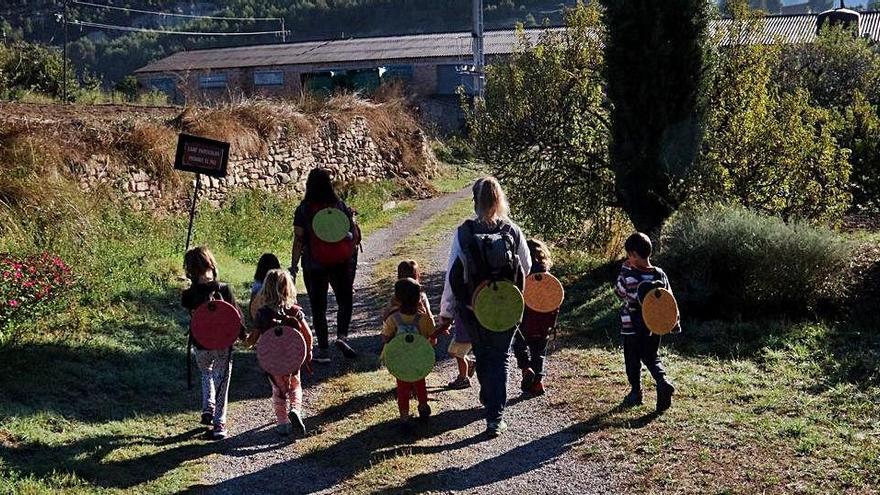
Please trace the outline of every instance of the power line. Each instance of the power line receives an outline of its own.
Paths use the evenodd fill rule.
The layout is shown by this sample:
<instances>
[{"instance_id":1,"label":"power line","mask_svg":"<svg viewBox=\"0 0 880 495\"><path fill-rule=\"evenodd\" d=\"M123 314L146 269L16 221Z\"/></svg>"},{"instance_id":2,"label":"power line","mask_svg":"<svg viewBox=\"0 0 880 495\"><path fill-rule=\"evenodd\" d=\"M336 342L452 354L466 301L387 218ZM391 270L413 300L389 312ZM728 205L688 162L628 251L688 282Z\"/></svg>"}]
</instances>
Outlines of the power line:
<instances>
[{"instance_id":1,"label":"power line","mask_svg":"<svg viewBox=\"0 0 880 495\"><path fill-rule=\"evenodd\" d=\"M154 15L166 17L178 17L196 19L226 20L247 21L281 21L281 18L273 17L236 17L214 16L170 13L129 8L103 4L98 4L90 2L77 0L73 0L69 3L73 4L97 8Z\"/></svg>"},{"instance_id":2,"label":"power line","mask_svg":"<svg viewBox=\"0 0 880 495\"><path fill-rule=\"evenodd\" d=\"M137 32L159 34L197 36L245 36L268 35L286 35L287 31L282 30L268 31L240 32L212 32L190 31L180 31L123 26L85 21L75 19L68 21L70 24L85 27L92 27L102 29L131 32Z\"/></svg>"}]
</instances>

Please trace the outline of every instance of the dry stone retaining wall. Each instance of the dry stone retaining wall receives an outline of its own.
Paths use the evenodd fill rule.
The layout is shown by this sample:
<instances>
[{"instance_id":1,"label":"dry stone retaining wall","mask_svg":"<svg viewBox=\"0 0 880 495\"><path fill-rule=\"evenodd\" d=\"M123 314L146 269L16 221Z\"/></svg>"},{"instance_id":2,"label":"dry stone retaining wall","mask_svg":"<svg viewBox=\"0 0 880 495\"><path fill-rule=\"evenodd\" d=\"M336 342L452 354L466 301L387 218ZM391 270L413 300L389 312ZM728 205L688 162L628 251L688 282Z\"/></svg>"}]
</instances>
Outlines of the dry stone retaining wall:
<instances>
[{"instance_id":1,"label":"dry stone retaining wall","mask_svg":"<svg viewBox=\"0 0 880 495\"><path fill-rule=\"evenodd\" d=\"M330 169L338 182L373 182L392 177L407 175L406 166L388 150L382 150L370 135L368 122L363 117L354 117L347 129L340 129L334 121L330 120L308 137L290 137L280 128L277 138L268 141L265 152L255 156L238 154L232 147L227 177L220 179L203 176L200 193L201 200L216 206L223 204L236 189L258 189L290 196L299 196L304 192L305 182L309 171L318 166ZM124 164L112 163L110 155L94 154L83 165L71 165L71 173L79 179L80 187L88 191L105 185L117 191L137 208L158 209L181 209L188 205L187 198L193 187L175 187L174 182L182 180L195 185L195 175L185 172L176 172L174 178L163 178L136 163ZM419 130L417 138L423 143L423 155L430 164L431 152L426 138Z\"/></svg>"}]
</instances>

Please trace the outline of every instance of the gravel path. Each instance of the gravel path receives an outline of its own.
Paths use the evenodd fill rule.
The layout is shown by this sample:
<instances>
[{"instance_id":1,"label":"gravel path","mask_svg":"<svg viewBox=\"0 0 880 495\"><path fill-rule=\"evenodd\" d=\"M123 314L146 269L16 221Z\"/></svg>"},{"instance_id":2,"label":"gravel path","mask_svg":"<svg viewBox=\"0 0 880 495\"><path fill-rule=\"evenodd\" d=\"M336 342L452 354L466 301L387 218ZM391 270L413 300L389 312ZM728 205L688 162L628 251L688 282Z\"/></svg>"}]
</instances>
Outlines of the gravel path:
<instances>
[{"instance_id":1,"label":"gravel path","mask_svg":"<svg viewBox=\"0 0 880 495\"><path fill-rule=\"evenodd\" d=\"M403 438L394 424L384 423L363 428L327 449L311 453L298 442L283 441L274 433L268 385L260 374L252 353L239 353L232 385L230 436L219 453L211 458L203 485L193 490L200 493L344 493L356 487L350 479L358 472L386 459L409 454L436 454L429 474L411 476L404 486L397 486L382 493L451 493L509 494L575 493L616 493L614 476L607 466L580 460L571 451L586 435L587 427L574 423L563 411L553 409L545 398L522 400L518 393L518 371L512 365L508 387L511 402L505 415L511 428L500 438L488 441L483 434L485 425L477 399L477 387L461 391L446 391L443 386L455 373L454 360L443 359L428 380L434 414L430 422L419 429L417 438ZM470 195L468 190L419 203L415 211L391 227L376 232L365 240L356 285L357 294L383 294L378 297L356 297L351 344L367 356L350 363L337 354L332 364L317 368L314 376L305 378L305 410L308 417L326 379L363 370L364 361L375 360L377 329L380 323L376 308L384 303L385 293L372 286L371 275L374 264L390 255L393 247L435 215ZM391 394L375 394L325 410L321 416L305 420L313 435L321 435L325 426L349 415L354 415L379 402L395 400ZM422 261L424 280L434 308L438 307L450 238L438 240L436 250ZM552 357L549 361L549 388L555 371Z\"/></svg>"}]
</instances>

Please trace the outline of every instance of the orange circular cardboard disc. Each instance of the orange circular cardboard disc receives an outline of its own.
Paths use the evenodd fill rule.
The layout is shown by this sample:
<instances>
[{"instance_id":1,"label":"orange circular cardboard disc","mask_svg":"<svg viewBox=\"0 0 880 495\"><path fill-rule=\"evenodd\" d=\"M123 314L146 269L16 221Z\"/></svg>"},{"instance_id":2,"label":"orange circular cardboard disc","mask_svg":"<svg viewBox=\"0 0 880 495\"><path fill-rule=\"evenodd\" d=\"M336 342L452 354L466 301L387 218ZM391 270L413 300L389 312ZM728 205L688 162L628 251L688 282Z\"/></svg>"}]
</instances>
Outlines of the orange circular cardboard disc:
<instances>
[{"instance_id":1,"label":"orange circular cardboard disc","mask_svg":"<svg viewBox=\"0 0 880 495\"><path fill-rule=\"evenodd\" d=\"M550 313L555 311L560 308L564 299L564 289L560 281L554 275L547 273L535 273L528 276L525 281L523 296L525 301L525 305L535 312L544 313Z\"/></svg>"}]
</instances>

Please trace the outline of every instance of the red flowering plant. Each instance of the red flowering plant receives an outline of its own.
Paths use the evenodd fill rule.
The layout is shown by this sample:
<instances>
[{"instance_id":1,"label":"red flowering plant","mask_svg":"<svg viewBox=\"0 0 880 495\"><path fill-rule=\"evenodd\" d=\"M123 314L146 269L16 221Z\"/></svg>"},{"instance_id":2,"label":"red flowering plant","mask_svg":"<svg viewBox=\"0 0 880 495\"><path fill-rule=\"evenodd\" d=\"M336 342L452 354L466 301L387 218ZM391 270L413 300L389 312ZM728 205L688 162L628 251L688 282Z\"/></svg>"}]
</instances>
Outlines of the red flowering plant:
<instances>
[{"instance_id":1,"label":"red flowering plant","mask_svg":"<svg viewBox=\"0 0 880 495\"><path fill-rule=\"evenodd\" d=\"M34 319L58 302L63 294L77 283L68 265L58 256L48 253L25 256L19 256L8 253L0 253L0 337L10 328L20 322Z\"/></svg>"}]
</instances>

